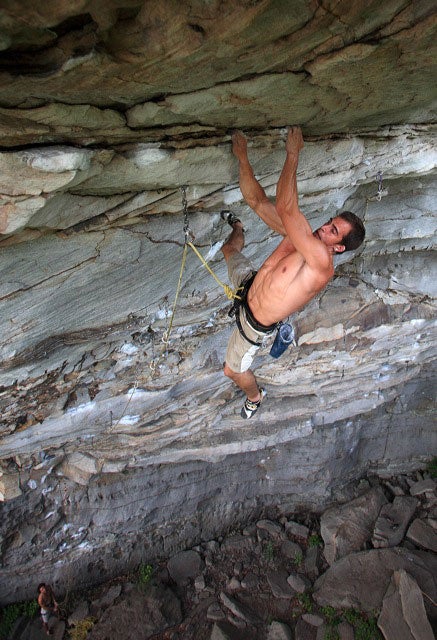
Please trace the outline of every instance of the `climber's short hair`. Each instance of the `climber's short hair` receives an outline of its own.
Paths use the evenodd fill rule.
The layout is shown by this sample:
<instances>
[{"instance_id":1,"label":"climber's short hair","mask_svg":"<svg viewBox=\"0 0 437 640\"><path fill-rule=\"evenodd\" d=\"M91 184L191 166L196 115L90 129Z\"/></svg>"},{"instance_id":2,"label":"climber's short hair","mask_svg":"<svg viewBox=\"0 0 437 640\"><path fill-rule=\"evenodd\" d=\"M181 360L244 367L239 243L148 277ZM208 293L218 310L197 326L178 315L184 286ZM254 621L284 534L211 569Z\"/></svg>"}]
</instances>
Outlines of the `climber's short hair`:
<instances>
[{"instance_id":1,"label":"climber's short hair","mask_svg":"<svg viewBox=\"0 0 437 640\"><path fill-rule=\"evenodd\" d=\"M349 251L357 249L361 244L365 237L365 228L361 219L353 213L349 211L345 211L338 214L338 216L348 222L352 227L351 231L344 236L341 242L345 247L345 251Z\"/></svg>"}]
</instances>

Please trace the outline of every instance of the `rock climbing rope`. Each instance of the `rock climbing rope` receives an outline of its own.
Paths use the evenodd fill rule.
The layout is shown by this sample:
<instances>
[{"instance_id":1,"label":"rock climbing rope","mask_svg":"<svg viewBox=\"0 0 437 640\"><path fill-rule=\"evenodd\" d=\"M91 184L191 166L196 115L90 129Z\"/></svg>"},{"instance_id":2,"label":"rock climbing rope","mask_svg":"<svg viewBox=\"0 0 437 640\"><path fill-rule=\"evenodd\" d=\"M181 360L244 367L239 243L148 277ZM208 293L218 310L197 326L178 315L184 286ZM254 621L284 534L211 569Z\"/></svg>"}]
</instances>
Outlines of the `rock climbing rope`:
<instances>
[{"instance_id":1,"label":"rock climbing rope","mask_svg":"<svg viewBox=\"0 0 437 640\"><path fill-rule=\"evenodd\" d=\"M162 340L165 346L163 353L157 359L153 360L150 366L153 372L155 371L160 358L167 352L170 336L173 326L178 300L182 285L182 279L187 257L188 246L190 247L210 274L223 289L228 299L240 299L237 290L233 290L230 286L222 282L216 275L202 255L198 250L193 243L194 235L189 225L188 206L187 196L186 192L187 186L180 186L181 198L184 221L183 229L184 233L184 244L182 257L177 286L175 296L168 326L163 335Z\"/></svg>"},{"instance_id":2,"label":"rock climbing rope","mask_svg":"<svg viewBox=\"0 0 437 640\"><path fill-rule=\"evenodd\" d=\"M181 187L183 213L184 217L184 227L183 227L185 238L184 246L181 265L176 293L171 316L168 328L164 334L163 341L166 345L168 343L174 319L176 307L181 287L183 273L185 266L187 254L187 247L190 247L210 274L223 289L229 300L231 300L239 297L236 292L231 287L220 280L194 245L192 241L194 237L189 225L188 210L188 204L186 194L186 186Z\"/></svg>"},{"instance_id":3,"label":"rock climbing rope","mask_svg":"<svg viewBox=\"0 0 437 640\"><path fill-rule=\"evenodd\" d=\"M133 387L131 391L128 399L124 407L120 416L116 422L114 424L112 421L112 412L110 412L111 418L111 424L108 430L108 432L115 430L116 427L120 424L122 420L125 416L128 408L135 393L138 387L138 380L136 380Z\"/></svg>"}]
</instances>

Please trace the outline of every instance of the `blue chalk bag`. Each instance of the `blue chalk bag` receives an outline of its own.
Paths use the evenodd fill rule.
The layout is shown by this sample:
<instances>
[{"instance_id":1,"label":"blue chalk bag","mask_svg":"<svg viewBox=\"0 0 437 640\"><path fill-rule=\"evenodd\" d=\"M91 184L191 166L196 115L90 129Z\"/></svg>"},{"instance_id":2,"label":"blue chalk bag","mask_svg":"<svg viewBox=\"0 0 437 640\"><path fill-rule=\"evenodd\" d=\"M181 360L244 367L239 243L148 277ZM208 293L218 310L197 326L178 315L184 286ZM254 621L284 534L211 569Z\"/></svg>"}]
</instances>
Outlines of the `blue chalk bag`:
<instances>
[{"instance_id":1,"label":"blue chalk bag","mask_svg":"<svg viewBox=\"0 0 437 640\"><path fill-rule=\"evenodd\" d=\"M270 355L275 358L279 358L283 354L290 344L294 341L295 338L293 326L287 323L282 323L279 327L273 344L270 351Z\"/></svg>"}]
</instances>

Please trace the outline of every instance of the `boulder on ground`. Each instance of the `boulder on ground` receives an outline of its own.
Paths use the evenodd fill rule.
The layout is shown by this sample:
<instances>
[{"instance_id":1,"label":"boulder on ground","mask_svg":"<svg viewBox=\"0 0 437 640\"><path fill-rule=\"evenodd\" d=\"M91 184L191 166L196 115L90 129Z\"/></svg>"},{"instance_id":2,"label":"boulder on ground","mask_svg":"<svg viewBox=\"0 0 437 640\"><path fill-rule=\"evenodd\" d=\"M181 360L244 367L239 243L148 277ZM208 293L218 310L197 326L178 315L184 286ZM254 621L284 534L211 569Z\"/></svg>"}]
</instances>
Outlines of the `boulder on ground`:
<instances>
[{"instance_id":1,"label":"boulder on ground","mask_svg":"<svg viewBox=\"0 0 437 640\"><path fill-rule=\"evenodd\" d=\"M335 562L315 583L313 596L316 602L322 606L328 605L337 608L354 608L368 612L380 608L392 576L393 571L404 569L415 579L421 589L431 601L436 601L437 595L435 555L424 552L414 552L398 547L390 549L377 549L351 554Z\"/></svg>"},{"instance_id":2,"label":"boulder on ground","mask_svg":"<svg viewBox=\"0 0 437 640\"><path fill-rule=\"evenodd\" d=\"M435 493L437 486L436 480L429 478L413 483L410 487L410 495L415 496L420 495L428 493Z\"/></svg>"},{"instance_id":3,"label":"boulder on ground","mask_svg":"<svg viewBox=\"0 0 437 640\"><path fill-rule=\"evenodd\" d=\"M287 540L282 542L280 549L280 552L282 556L293 561L300 557L301 558L303 557L303 553L301 547L296 543L290 540Z\"/></svg>"},{"instance_id":4,"label":"boulder on ground","mask_svg":"<svg viewBox=\"0 0 437 640\"><path fill-rule=\"evenodd\" d=\"M85 599L76 606L73 612L69 615L68 620L68 625L73 627L76 623L85 618L89 615L89 604Z\"/></svg>"},{"instance_id":5,"label":"boulder on ground","mask_svg":"<svg viewBox=\"0 0 437 640\"><path fill-rule=\"evenodd\" d=\"M383 505L376 521L372 539L372 543L375 548L392 547L397 545L402 541L409 522L413 515L418 504L418 500L414 497L400 496L394 498L393 502Z\"/></svg>"},{"instance_id":6,"label":"boulder on ground","mask_svg":"<svg viewBox=\"0 0 437 640\"><path fill-rule=\"evenodd\" d=\"M317 640L318 627L311 625L307 622L301 618L297 622L295 629L295 640Z\"/></svg>"},{"instance_id":7,"label":"boulder on ground","mask_svg":"<svg viewBox=\"0 0 437 640\"><path fill-rule=\"evenodd\" d=\"M115 603L106 610L87 636L87 640L103 640L114 637L114 630L117 629L117 640L146 640L152 635L161 632L168 627L178 624L182 621L181 603L172 590L166 587L154 585L149 585L147 590L143 592L135 588L126 594L122 594Z\"/></svg>"},{"instance_id":8,"label":"boulder on ground","mask_svg":"<svg viewBox=\"0 0 437 640\"><path fill-rule=\"evenodd\" d=\"M434 521L430 519L415 519L410 526L406 535L407 539L414 543L416 545L437 553L437 530L433 525Z\"/></svg>"},{"instance_id":9,"label":"boulder on ground","mask_svg":"<svg viewBox=\"0 0 437 640\"><path fill-rule=\"evenodd\" d=\"M235 599L228 596L223 592L221 592L219 597L223 605L237 618L243 621L248 624L255 624L259 621L258 616L245 605L240 603Z\"/></svg>"},{"instance_id":10,"label":"boulder on ground","mask_svg":"<svg viewBox=\"0 0 437 640\"><path fill-rule=\"evenodd\" d=\"M335 506L325 511L321 518L321 533L324 543L324 553L326 560L330 565L336 560L352 552L361 550L366 542L370 540L375 522L382 507L387 501L382 489L378 486L346 504Z\"/></svg>"},{"instance_id":11,"label":"boulder on ground","mask_svg":"<svg viewBox=\"0 0 437 640\"><path fill-rule=\"evenodd\" d=\"M267 581L271 589L272 593L275 598L290 598L294 596L295 590L290 585L287 581L288 576L287 572L283 570L276 571L268 571L266 575Z\"/></svg>"},{"instance_id":12,"label":"boulder on ground","mask_svg":"<svg viewBox=\"0 0 437 640\"><path fill-rule=\"evenodd\" d=\"M378 620L378 625L386 640L434 640L434 635L426 614L422 594L417 582L404 570L394 571L383 601L382 610Z\"/></svg>"},{"instance_id":13,"label":"boulder on ground","mask_svg":"<svg viewBox=\"0 0 437 640\"><path fill-rule=\"evenodd\" d=\"M183 551L175 555L168 561L167 566L170 576L177 583L184 584L187 580L196 578L202 571L204 567L203 561L198 553L192 550Z\"/></svg>"}]
</instances>

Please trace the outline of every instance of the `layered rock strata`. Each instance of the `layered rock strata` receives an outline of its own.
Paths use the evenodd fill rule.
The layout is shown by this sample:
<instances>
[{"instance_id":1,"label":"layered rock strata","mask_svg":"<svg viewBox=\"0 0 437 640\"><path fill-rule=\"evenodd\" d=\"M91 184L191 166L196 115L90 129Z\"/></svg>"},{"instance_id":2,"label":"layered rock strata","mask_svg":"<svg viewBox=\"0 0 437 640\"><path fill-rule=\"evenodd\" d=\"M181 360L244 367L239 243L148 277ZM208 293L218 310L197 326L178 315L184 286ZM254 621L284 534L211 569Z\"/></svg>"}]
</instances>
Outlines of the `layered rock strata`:
<instances>
[{"instance_id":1,"label":"layered rock strata","mask_svg":"<svg viewBox=\"0 0 437 640\"><path fill-rule=\"evenodd\" d=\"M324 292L294 318L299 345L274 362L265 350L257 362L257 374L270 393L259 417L247 424L238 417L242 398L223 377L221 366L231 324L222 290L191 252L186 266L172 334L167 350L160 339L169 320L182 256L183 216L146 216L113 222L98 215L96 229L70 225L59 209L55 230L31 231L32 215L20 233L5 240L0 257L3 275L2 322L2 494L13 501L4 506L2 559L10 580L17 580L11 594L22 595L20 572L40 572L54 561L60 576L66 569L91 581L149 554L155 556L214 533L274 500L281 504L320 506L327 504L334 489L369 466L394 470L425 459L436 447L432 424L433 286L426 269L432 237L433 156L429 134L410 129L393 138L379 135L308 145L300 165L299 186L302 206L315 227L337 208L350 208L366 217L368 243L351 262L339 263L334 280ZM257 265L278 242L239 201L236 167L228 146L222 147L221 161L234 183L206 197L207 184L189 189L189 220L198 245L223 282L227 279L218 244L229 232L219 218L219 208L231 205L247 226L247 252ZM284 154L279 141L271 151L255 146L250 150L261 179L272 194ZM383 170L383 194L379 200L375 169ZM218 150L212 147L208 172L212 175ZM197 180L196 166L186 162L185 169ZM329 179L319 171L322 158L329 169ZM58 184L60 201L72 195ZM176 207L182 194L174 189L172 197ZM411 153L398 159L406 144ZM204 196L195 199L197 187Z\"/></svg>"},{"instance_id":2,"label":"layered rock strata","mask_svg":"<svg viewBox=\"0 0 437 640\"><path fill-rule=\"evenodd\" d=\"M0 15L2 32L0 57L2 90L0 118L1 144L8 146L58 142L86 145L115 144L134 139L151 140L219 133L236 126L262 129L303 121L309 133L318 134L409 122L424 123L433 121L430 78L435 70L435 5L432 1L393 0L383 5L364 2L323 3L307 0L290 3L279 0L182 3L135 0L84 0L30 8L11 1Z\"/></svg>"}]
</instances>

